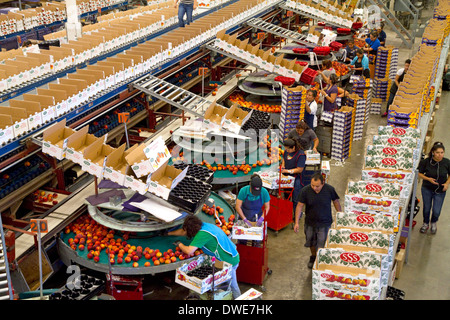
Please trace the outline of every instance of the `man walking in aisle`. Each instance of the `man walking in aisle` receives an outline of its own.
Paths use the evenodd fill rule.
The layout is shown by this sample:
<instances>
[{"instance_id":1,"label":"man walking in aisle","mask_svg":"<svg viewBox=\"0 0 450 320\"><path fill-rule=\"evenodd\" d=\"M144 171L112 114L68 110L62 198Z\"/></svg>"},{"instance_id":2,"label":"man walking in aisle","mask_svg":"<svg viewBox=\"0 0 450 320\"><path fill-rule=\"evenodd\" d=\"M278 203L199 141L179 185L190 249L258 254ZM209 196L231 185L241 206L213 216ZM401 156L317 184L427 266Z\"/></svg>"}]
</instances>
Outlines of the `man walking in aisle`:
<instances>
[{"instance_id":1,"label":"man walking in aisle","mask_svg":"<svg viewBox=\"0 0 450 320\"><path fill-rule=\"evenodd\" d=\"M310 247L311 255L308 264L308 268L312 268L316 258L317 250L324 247L326 242L328 231L332 223L332 215L331 202L337 211L341 211L341 207L338 194L336 193L335 188L325 182L321 173L317 172L312 176L310 185L303 187L298 196L297 202L298 202L295 213L295 217L294 232L298 233L299 229L299 220L301 216L304 205L305 207L305 218L304 231L306 238L305 247Z\"/></svg>"}]
</instances>

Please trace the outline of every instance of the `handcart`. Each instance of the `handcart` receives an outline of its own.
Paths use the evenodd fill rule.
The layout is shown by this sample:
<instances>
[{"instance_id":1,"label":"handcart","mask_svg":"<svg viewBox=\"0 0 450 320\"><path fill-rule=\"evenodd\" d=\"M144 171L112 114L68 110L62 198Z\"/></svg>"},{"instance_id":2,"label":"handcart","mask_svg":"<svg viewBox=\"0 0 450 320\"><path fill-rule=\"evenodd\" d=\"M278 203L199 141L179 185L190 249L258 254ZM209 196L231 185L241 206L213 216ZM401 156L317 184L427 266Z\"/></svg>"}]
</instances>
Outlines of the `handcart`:
<instances>
[{"instance_id":1,"label":"handcart","mask_svg":"<svg viewBox=\"0 0 450 320\"><path fill-rule=\"evenodd\" d=\"M265 291L263 283L267 275L269 275L273 272L268 268L268 257L267 234L267 221L264 221L263 225L261 226L262 232L260 240L254 240L252 236L247 239L242 239L247 236L243 235L238 237L238 241L236 245L240 258L239 266L236 272L238 281L246 283L260 285L261 291ZM248 229L254 229L253 227Z\"/></svg>"},{"instance_id":2,"label":"handcart","mask_svg":"<svg viewBox=\"0 0 450 320\"><path fill-rule=\"evenodd\" d=\"M267 227L275 231L275 234L278 235L278 231L293 223L293 203L291 200L293 192L294 187L282 187L281 168L280 166L279 174L278 195L270 194L270 209L267 218ZM281 195L288 193L287 200Z\"/></svg>"}]
</instances>

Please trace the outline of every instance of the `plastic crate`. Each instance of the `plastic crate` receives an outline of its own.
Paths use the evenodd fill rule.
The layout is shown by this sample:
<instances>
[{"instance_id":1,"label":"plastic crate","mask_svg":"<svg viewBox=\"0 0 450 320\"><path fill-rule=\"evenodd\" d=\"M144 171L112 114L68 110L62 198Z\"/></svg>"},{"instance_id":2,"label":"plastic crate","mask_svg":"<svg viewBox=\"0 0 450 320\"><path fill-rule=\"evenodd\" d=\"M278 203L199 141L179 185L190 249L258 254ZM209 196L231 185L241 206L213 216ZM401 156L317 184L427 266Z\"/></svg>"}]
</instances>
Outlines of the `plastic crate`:
<instances>
[{"instance_id":1,"label":"plastic crate","mask_svg":"<svg viewBox=\"0 0 450 320\"><path fill-rule=\"evenodd\" d=\"M291 50L295 53L301 54L305 54L309 52L309 49L307 48L294 48Z\"/></svg>"},{"instance_id":2,"label":"plastic crate","mask_svg":"<svg viewBox=\"0 0 450 320\"><path fill-rule=\"evenodd\" d=\"M314 48L313 51L317 55L324 56L329 55L331 51L331 47L327 46L318 46Z\"/></svg>"},{"instance_id":3,"label":"plastic crate","mask_svg":"<svg viewBox=\"0 0 450 320\"><path fill-rule=\"evenodd\" d=\"M312 84L312 83L318 74L318 72L317 71L310 68L306 68L302 73L300 79L300 81L306 84Z\"/></svg>"}]
</instances>

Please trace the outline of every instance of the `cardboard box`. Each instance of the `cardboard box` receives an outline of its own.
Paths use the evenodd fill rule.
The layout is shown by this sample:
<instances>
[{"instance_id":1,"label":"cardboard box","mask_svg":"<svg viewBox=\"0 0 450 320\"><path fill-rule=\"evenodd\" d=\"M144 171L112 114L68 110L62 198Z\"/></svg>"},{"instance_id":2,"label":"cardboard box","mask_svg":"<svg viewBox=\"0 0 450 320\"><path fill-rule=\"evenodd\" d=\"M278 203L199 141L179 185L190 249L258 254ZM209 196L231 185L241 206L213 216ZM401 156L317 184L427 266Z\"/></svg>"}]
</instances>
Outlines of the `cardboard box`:
<instances>
[{"instance_id":1,"label":"cardboard box","mask_svg":"<svg viewBox=\"0 0 450 320\"><path fill-rule=\"evenodd\" d=\"M82 170L86 171L91 174L101 179L103 178L103 172L105 165L106 157L116 149L104 143L104 139L98 139L88 146L87 146L83 152Z\"/></svg>"},{"instance_id":2,"label":"cardboard box","mask_svg":"<svg viewBox=\"0 0 450 320\"><path fill-rule=\"evenodd\" d=\"M52 96L29 94L24 93L23 96L24 101L32 101L37 102L40 104L42 111L42 123L45 124L53 120L56 116L55 105L56 105L55 98Z\"/></svg>"},{"instance_id":3,"label":"cardboard box","mask_svg":"<svg viewBox=\"0 0 450 320\"><path fill-rule=\"evenodd\" d=\"M232 239L239 240L251 240L262 241L264 237L264 232L265 224L262 225L264 226L258 227L256 226L256 222L250 222L252 225L252 227L247 227L242 220L240 220L235 224L233 226L231 235Z\"/></svg>"},{"instance_id":4,"label":"cardboard box","mask_svg":"<svg viewBox=\"0 0 450 320\"><path fill-rule=\"evenodd\" d=\"M213 276L212 274L205 278L201 279L188 275L190 272L205 265L212 266L212 258L206 255L202 255L197 259L184 264L180 267L176 269L175 282L200 294L202 294L208 291L212 288L212 284ZM223 262L223 266L221 269L217 268L214 277L214 285L217 286L231 279L231 271L232 265L226 262Z\"/></svg>"},{"instance_id":5,"label":"cardboard box","mask_svg":"<svg viewBox=\"0 0 450 320\"><path fill-rule=\"evenodd\" d=\"M149 176L148 192L150 192L168 201L170 191L185 177L188 169L188 166L184 170L176 169L175 167L168 165L168 161L167 161L159 167L156 171L152 172Z\"/></svg>"},{"instance_id":6,"label":"cardboard box","mask_svg":"<svg viewBox=\"0 0 450 320\"><path fill-rule=\"evenodd\" d=\"M66 126L66 118L54 124L46 129L43 133L42 152L56 158L56 159L61 160L64 158L67 146L67 142L69 137L76 132L76 131Z\"/></svg>"},{"instance_id":7,"label":"cardboard box","mask_svg":"<svg viewBox=\"0 0 450 320\"><path fill-rule=\"evenodd\" d=\"M378 300L382 289L381 278L381 255L370 252L354 252L339 248L319 248L315 264L312 273L312 298L315 300L332 299L361 300Z\"/></svg>"},{"instance_id":8,"label":"cardboard box","mask_svg":"<svg viewBox=\"0 0 450 320\"><path fill-rule=\"evenodd\" d=\"M251 116L253 110L249 112L245 111L240 108L239 108L237 104L233 103L233 104L229 109L225 115L223 121L223 127L224 129L234 133L238 134L241 128L245 123Z\"/></svg>"},{"instance_id":9,"label":"cardboard box","mask_svg":"<svg viewBox=\"0 0 450 320\"><path fill-rule=\"evenodd\" d=\"M129 169L129 166L125 158L129 153L133 151L134 148L138 146L137 143L127 150L126 149L126 144L123 144L118 148L108 155L105 164L104 176L103 177L119 184L120 185L124 185L126 176Z\"/></svg>"},{"instance_id":10,"label":"cardboard box","mask_svg":"<svg viewBox=\"0 0 450 320\"><path fill-rule=\"evenodd\" d=\"M16 138L21 136L25 134L29 131L27 118L28 118L27 110L24 108L1 106L0 109L0 114L9 115L12 117L13 125L14 135Z\"/></svg>"},{"instance_id":11,"label":"cardboard box","mask_svg":"<svg viewBox=\"0 0 450 320\"><path fill-rule=\"evenodd\" d=\"M217 104L215 100L207 109L204 114L203 123L207 130L216 131L221 131L224 119L224 118L228 110L228 109Z\"/></svg>"},{"instance_id":12,"label":"cardboard box","mask_svg":"<svg viewBox=\"0 0 450 320\"><path fill-rule=\"evenodd\" d=\"M20 100L18 100L12 99L8 101L10 106L12 107L25 109L27 114L27 115L26 119L28 123L28 127L30 130L34 130L38 128L43 124L42 119L42 110L39 102Z\"/></svg>"},{"instance_id":13,"label":"cardboard box","mask_svg":"<svg viewBox=\"0 0 450 320\"><path fill-rule=\"evenodd\" d=\"M148 191L149 177L150 176L141 177L137 177L132 169L128 165L127 173L125 177L125 181L124 186L139 193L143 195Z\"/></svg>"},{"instance_id":14,"label":"cardboard box","mask_svg":"<svg viewBox=\"0 0 450 320\"><path fill-rule=\"evenodd\" d=\"M14 135L13 124L12 116L10 115L1 114L1 111L0 114L0 146L8 143L12 141L15 137Z\"/></svg>"},{"instance_id":15,"label":"cardboard box","mask_svg":"<svg viewBox=\"0 0 450 320\"><path fill-rule=\"evenodd\" d=\"M88 133L89 126L84 126L68 138L67 146L66 150L65 157L75 163L82 165L83 163L83 157L84 151L88 146L92 144L99 139L105 139L103 138L99 138L94 135Z\"/></svg>"},{"instance_id":16,"label":"cardboard box","mask_svg":"<svg viewBox=\"0 0 450 320\"><path fill-rule=\"evenodd\" d=\"M45 111L47 112L46 116L50 117L52 120L60 116L65 114L68 110L67 103L68 96L66 91L60 90L55 90L37 88L37 94L40 95L49 96L54 97L55 103L54 107L48 107Z\"/></svg>"},{"instance_id":17,"label":"cardboard box","mask_svg":"<svg viewBox=\"0 0 450 320\"><path fill-rule=\"evenodd\" d=\"M140 178L147 175L153 171L153 167L150 161L146 156L144 152L146 145L143 143L141 143L130 152L125 158L127 162L131 167L136 177Z\"/></svg>"},{"instance_id":18,"label":"cardboard box","mask_svg":"<svg viewBox=\"0 0 450 320\"><path fill-rule=\"evenodd\" d=\"M59 84L75 86L77 91L76 95L78 104L80 104L84 102L88 99L86 89L87 91L88 85L88 84L86 80L80 79L74 79L58 78L58 80Z\"/></svg>"}]
</instances>

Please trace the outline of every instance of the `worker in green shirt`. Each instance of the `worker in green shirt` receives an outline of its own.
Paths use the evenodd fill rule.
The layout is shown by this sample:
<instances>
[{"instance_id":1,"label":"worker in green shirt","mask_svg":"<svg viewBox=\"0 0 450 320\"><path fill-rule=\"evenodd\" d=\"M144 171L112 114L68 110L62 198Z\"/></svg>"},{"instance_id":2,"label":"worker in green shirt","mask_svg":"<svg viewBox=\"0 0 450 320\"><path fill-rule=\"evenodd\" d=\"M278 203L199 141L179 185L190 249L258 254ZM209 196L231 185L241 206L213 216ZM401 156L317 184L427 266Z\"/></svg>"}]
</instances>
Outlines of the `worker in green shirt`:
<instances>
[{"instance_id":1,"label":"worker in green shirt","mask_svg":"<svg viewBox=\"0 0 450 320\"><path fill-rule=\"evenodd\" d=\"M201 248L205 254L213 256L219 260L226 262L232 265L231 274L231 285L230 285L233 297L234 300L241 295L237 280L236 271L240 261L238 252L235 245L220 228L213 224L202 222L197 216L189 215L184 222L182 228L168 232L168 236L184 236L192 240L190 244L186 245L180 242L178 246L186 255L193 255L198 248Z\"/></svg>"}]
</instances>

